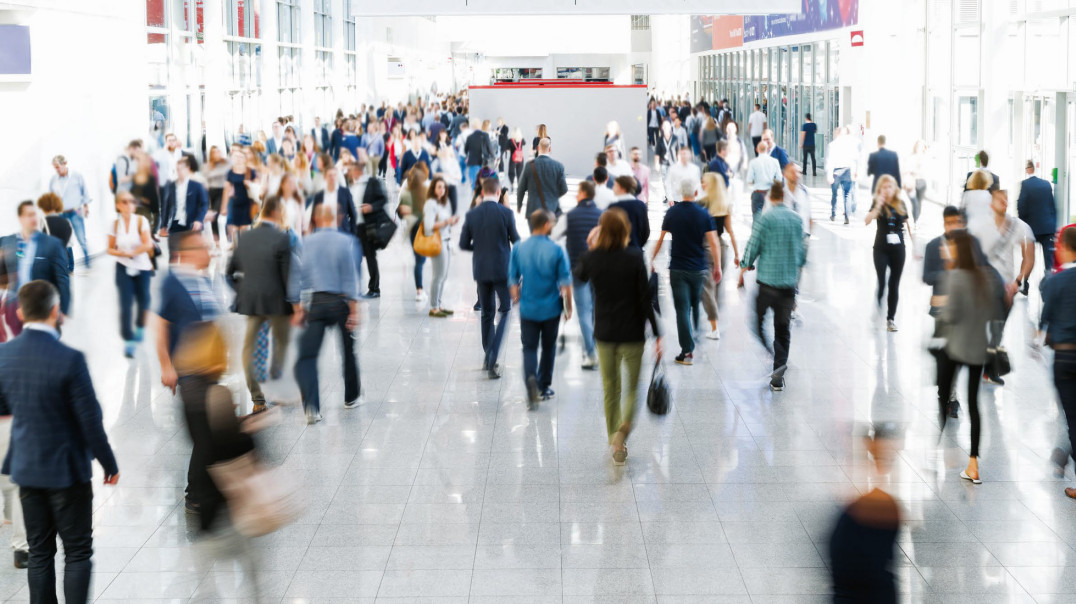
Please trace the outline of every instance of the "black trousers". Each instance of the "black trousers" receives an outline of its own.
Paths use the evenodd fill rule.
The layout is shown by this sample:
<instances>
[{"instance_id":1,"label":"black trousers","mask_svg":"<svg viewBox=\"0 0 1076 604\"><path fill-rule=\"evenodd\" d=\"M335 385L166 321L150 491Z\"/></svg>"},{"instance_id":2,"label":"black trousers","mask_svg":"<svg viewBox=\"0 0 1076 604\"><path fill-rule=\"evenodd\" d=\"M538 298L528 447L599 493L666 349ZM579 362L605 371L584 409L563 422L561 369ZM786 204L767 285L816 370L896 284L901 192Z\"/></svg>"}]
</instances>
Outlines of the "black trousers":
<instances>
[{"instance_id":1,"label":"black trousers","mask_svg":"<svg viewBox=\"0 0 1076 604\"><path fill-rule=\"evenodd\" d=\"M380 276L377 255L377 249L375 244L371 241L366 232L365 225L359 225L358 230L358 238L361 244L364 258L366 262L369 275L369 280L368 291L371 293L380 293Z\"/></svg>"},{"instance_id":2,"label":"black trousers","mask_svg":"<svg viewBox=\"0 0 1076 604\"><path fill-rule=\"evenodd\" d=\"M1055 384L1059 397L1060 403L1066 417L1070 442L1069 455L1075 450L1072 444L1076 437L1076 351L1070 350L1055 350L1053 370Z\"/></svg>"},{"instance_id":3,"label":"black trousers","mask_svg":"<svg viewBox=\"0 0 1076 604\"><path fill-rule=\"evenodd\" d=\"M815 155L815 145L805 145L803 148L803 167L802 174L807 175L807 167L808 159L810 159L811 165L812 175L816 175L817 163Z\"/></svg>"},{"instance_id":4,"label":"black trousers","mask_svg":"<svg viewBox=\"0 0 1076 604\"><path fill-rule=\"evenodd\" d=\"M906 258L906 247L902 245L887 245L883 248L875 247L873 251L874 264L877 278L877 289L876 298L879 305L886 287L886 269L889 268L888 285L887 312L887 320L894 320L899 298L899 284Z\"/></svg>"},{"instance_id":5,"label":"black trousers","mask_svg":"<svg viewBox=\"0 0 1076 604\"><path fill-rule=\"evenodd\" d=\"M299 341L299 356L295 368L296 379L299 383L304 409L320 412L320 394L317 367L318 357L324 337L326 329L335 326L340 330L342 344L343 368L345 383L344 402L358 399L361 389L359 370L355 350L355 335L347 326L349 311L349 305L342 296L315 292L307 314L307 325Z\"/></svg>"},{"instance_id":6,"label":"black trousers","mask_svg":"<svg viewBox=\"0 0 1076 604\"><path fill-rule=\"evenodd\" d=\"M647 129L648 143L651 147L656 146L660 130L660 128L656 127L648 127Z\"/></svg>"},{"instance_id":7,"label":"black trousers","mask_svg":"<svg viewBox=\"0 0 1076 604\"><path fill-rule=\"evenodd\" d=\"M968 384L967 399L968 414L971 427L971 442L970 457L979 457L980 425L980 416L977 402L979 386L983 371L983 366L967 364L952 359L942 350L936 353L937 365L937 378L940 425L943 429L948 415L948 407L951 393L956 374L961 366L968 366Z\"/></svg>"},{"instance_id":8,"label":"black trousers","mask_svg":"<svg viewBox=\"0 0 1076 604\"><path fill-rule=\"evenodd\" d=\"M789 353L791 313L795 305L795 288L777 288L759 282L759 290L756 299L756 335L766 348L770 348L763 338L763 322L767 310L772 310L774 319L773 368L775 377L782 377L786 368Z\"/></svg>"},{"instance_id":9,"label":"black trousers","mask_svg":"<svg viewBox=\"0 0 1076 604\"><path fill-rule=\"evenodd\" d=\"M207 390L212 383L202 375L180 377L179 390L184 410L184 415L192 445L191 457L188 468L186 497L199 507L199 526L202 532L210 531L225 500L210 476L207 469L214 461L212 435L208 419L206 402Z\"/></svg>"},{"instance_id":10,"label":"black trousers","mask_svg":"<svg viewBox=\"0 0 1076 604\"><path fill-rule=\"evenodd\" d=\"M758 157L758 146L762 139L761 135L756 137L751 137L752 141L752 149L755 153L755 156Z\"/></svg>"},{"instance_id":11,"label":"black trousers","mask_svg":"<svg viewBox=\"0 0 1076 604\"><path fill-rule=\"evenodd\" d=\"M479 301L481 308L481 334L484 353L484 367L489 368L495 364L499 355L499 351L507 326L511 304L507 281L489 282L480 280L477 284ZM495 311L501 316L498 324L494 327L494 315Z\"/></svg>"},{"instance_id":12,"label":"black trousers","mask_svg":"<svg viewBox=\"0 0 1076 604\"><path fill-rule=\"evenodd\" d=\"M56 540L57 534L62 539L65 554L64 591L66 602L82 604L88 601L92 567L92 508L93 490L90 482L63 488L47 489L20 487L19 496L23 509L29 552L28 583L31 602L37 604L57 604L55 564L54 559L57 551Z\"/></svg>"}]
</instances>

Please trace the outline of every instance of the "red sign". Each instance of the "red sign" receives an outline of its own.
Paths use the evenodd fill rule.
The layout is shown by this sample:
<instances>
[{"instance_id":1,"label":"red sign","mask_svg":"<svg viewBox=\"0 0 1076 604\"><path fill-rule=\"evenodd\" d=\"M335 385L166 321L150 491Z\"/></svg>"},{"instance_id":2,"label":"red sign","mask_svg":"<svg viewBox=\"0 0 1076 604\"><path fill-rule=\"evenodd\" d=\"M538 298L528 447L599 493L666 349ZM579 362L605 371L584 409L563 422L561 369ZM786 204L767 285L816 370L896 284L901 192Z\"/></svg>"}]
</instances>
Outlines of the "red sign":
<instances>
[{"instance_id":1,"label":"red sign","mask_svg":"<svg viewBox=\"0 0 1076 604\"><path fill-rule=\"evenodd\" d=\"M717 49L739 48L743 46L743 17L739 16L718 16L713 18L711 26L712 28L712 48Z\"/></svg>"},{"instance_id":2,"label":"red sign","mask_svg":"<svg viewBox=\"0 0 1076 604\"><path fill-rule=\"evenodd\" d=\"M850 32L851 44L849 44L853 47L862 47L864 44L864 39L863 30L855 30Z\"/></svg>"}]
</instances>

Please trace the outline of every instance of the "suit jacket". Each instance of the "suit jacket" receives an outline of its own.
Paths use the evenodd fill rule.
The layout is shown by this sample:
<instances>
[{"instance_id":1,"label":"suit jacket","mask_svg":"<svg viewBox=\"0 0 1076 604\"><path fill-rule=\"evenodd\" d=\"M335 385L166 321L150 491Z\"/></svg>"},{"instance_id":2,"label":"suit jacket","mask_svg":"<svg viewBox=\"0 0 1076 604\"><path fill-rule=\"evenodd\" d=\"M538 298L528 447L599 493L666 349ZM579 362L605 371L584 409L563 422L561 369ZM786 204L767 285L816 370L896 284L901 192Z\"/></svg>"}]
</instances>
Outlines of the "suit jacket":
<instances>
[{"instance_id":1,"label":"suit jacket","mask_svg":"<svg viewBox=\"0 0 1076 604\"><path fill-rule=\"evenodd\" d=\"M645 203L635 198L621 200L611 204L608 209L617 208L622 210L627 214L631 229L630 237L631 245L639 248L643 248L647 242L650 234L650 228L648 216L648 209Z\"/></svg>"},{"instance_id":2,"label":"suit jacket","mask_svg":"<svg viewBox=\"0 0 1076 604\"><path fill-rule=\"evenodd\" d=\"M519 241L520 237L516 229L514 216L511 210L495 201L483 201L466 214L460 237L460 249L474 252L472 256L473 279L479 282L507 282L511 249L511 245Z\"/></svg>"},{"instance_id":3,"label":"suit jacket","mask_svg":"<svg viewBox=\"0 0 1076 604\"><path fill-rule=\"evenodd\" d=\"M272 224L263 223L249 231L240 234L227 268L228 281L235 291L235 312L242 315L290 315L292 311L291 303L298 301L300 268L297 264L293 267L293 254L288 235Z\"/></svg>"},{"instance_id":4,"label":"suit jacket","mask_svg":"<svg viewBox=\"0 0 1076 604\"><path fill-rule=\"evenodd\" d=\"M101 408L96 397L84 355L60 342L52 333L35 329L25 329L19 336L0 346L0 414L12 414L11 441L3 463L2 473L10 476L13 482L23 487L40 488L64 488L89 482L92 478L91 460L97 458L108 475L118 474L118 467L103 426Z\"/></svg>"},{"instance_id":5,"label":"suit jacket","mask_svg":"<svg viewBox=\"0 0 1076 604\"><path fill-rule=\"evenodd\" d=\"M30 280L44 280L54 285L59 292L61 313L68 314L70 302L70 290L67 253L64 245L59 239L39 232L36 236L36 248L30 274ZM10 282L16 282L18 273L17 252L18 233L0 238L0 249L3 253L4 269Z\"/></svg>"},{"instance_id":6,"label":"suit jacket","mask_svg":"<svg viewBox=\"0 0 1076 604\"><path fill-rule=\"evenodd\" d=\"M325 125L322 125L320 129L320 133L318 132L318 128L311 128L311 134L318 143L322 150L328 150L330 147L330 138L329 133Z\"/></svg>"},{"instance_id":7,"label":"suit jacket","mask_svg":"<svg viewBox=\"0 0 1076 604\"><path fill-rule=\"evenodd\" d=\"M1043 235L1052 235L1057 229L1057 211L1051 186L1049 182L1036 176L1032 176L1023 181L1017 203L1018 217L1029 225L1036 236Z\"/></svg>"},{"instance_id":8,"label":"suit jacket","mask_svg":"<svg viewBox=\"0 0 1076 604\"><path fill-rule=\"evenodd\" d=\"M364 222L370 224L377 224L391 220L388 214L385 210L388 200L385 190L379 179L375 177L370 177L367 182L360 205L369 205L372 207L371 212L364 215ZM361 213L361 208L357 210Z\"/></svg>"},{"instance_id":9,"label":"suit jacket","mask_svg":"<svg viewBox=\"0 0 1076 604\"><path fill-rule=\"evenodd\" d=\"M356 209L352 199L350 191L346 187L338 186L337 195L337 216L339 223L339 230L353 235L356 233L357 221ZM324 200L324 191L320 191L313 196L311 204L312 208L311 216L313 216L317 208Z\"/></svg>"},{"instance_id":10,"label":"suit jacket","mask_svg":"<svg viewBox=\"0 0 1076 604\"><path fill-rule=\"evenodd\" d=\"M901 178L898 155L894 152L884 148L869 154L868 160L867 173L874 176L872 187L872 191L876 188L879 177L888 174L895 178L898 188L901 186Z\"/></svg>"},{"instance_id":11,"label":"suit jacket","mask_svg":"<svg viewBox=\"0 0 1076 604\"><path fill-rule=\"evenodd\" d=\"M190 227L195 222L203 222L209 207L209 202L207 190L202 184L192 179L188 179L185 202L186 218L186 226ZM160 228L169 228L176 217L176 183L173 181L166 184L163 191L159 225L152 225L155 231Z\"/></svg>"},{"instance_id":12,"label":"suit jacket","mask_svg":"<svg viewBox=\"0 0 1076 604\"><path fill-rule=\"evenodd\" d=\"M526 215L530 216L534 211L544 208L541 199L543 198L545 209L560 215L559 198L567 193L568 189L563 166L560 162L546 155L540 155L526 165L520 177L517 193L517 208L521 208L526 194L527 198L527 208ZM543 193L540 199L538 192L539 183Z\"/></svg>"},{"instance_id":13,"label":"suit jacket","mask_svg":"<svg viewBox=\"0 0 1076 604\"><path fill-rule=\"evenodd\" d=\"M466 155L466 164L469 166L482 166L486 157L491 157L493 153L492 145L488 133L480 130L476 130L469 135L464 144L464 148Z\"/></svg>"}]
</instances>

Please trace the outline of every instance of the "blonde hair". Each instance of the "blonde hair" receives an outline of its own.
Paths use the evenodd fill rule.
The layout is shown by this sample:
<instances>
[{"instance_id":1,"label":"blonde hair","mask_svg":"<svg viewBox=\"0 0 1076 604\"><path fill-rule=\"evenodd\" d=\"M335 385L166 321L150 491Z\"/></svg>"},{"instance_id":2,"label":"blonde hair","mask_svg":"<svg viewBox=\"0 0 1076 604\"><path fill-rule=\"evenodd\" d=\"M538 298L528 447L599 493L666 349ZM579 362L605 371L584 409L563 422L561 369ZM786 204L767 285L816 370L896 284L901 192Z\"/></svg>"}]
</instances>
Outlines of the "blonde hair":
<instances>
[{"instance_id":1,"label":"blonde hair","mask_svg":"<svg viewBox=\"0 0 1076 604\"><path fill-rule=\"evenodd\" d=\"M967 184L967 190L988 190L993 184L993 177L987 170L975 170L968 179Z\"/></svg>"},{"instance_id":2,"label":"blonde hair","mask_svg":"<svg viewBox=\"0 0 1076 604\"><path fill-rule=\"evenodd\" d=\"M218 378L226 372L228 363L228 350L223 334L217 324L212 322L202 322L187 329L178 344L174 356L174 366L179 376L203 375L213 379Z\"/></svg>"},{"instance_id":3,"label":"blonde hair","mask_svg":"<svg viewBox=\"0 0 1076 604\"><path fill-rule=\"evenodd\" d=\"M707 210L710 215L715 217L728 215L730 210L723 179L716 173L712 172L708 172L702 175L702 181L705 194L696 201Z\"/></svg>"},{"instance_id":4,"label":"blonde hair","mask_svg":"<svg viewBox=\"0 0 1076 604\"><path fill-rule=\"evenodd\" d=\"M905 206L899 194L900 189L896 182L896 180L892 175L886 174L879 177L874 190L874 195L877 196L883 184L890 183L893 188L893 194L887 199L883 200L883 207L879 210L883 210L887 216L894 212L901 215L908 215Z\"/></svg>"}]
</instances>

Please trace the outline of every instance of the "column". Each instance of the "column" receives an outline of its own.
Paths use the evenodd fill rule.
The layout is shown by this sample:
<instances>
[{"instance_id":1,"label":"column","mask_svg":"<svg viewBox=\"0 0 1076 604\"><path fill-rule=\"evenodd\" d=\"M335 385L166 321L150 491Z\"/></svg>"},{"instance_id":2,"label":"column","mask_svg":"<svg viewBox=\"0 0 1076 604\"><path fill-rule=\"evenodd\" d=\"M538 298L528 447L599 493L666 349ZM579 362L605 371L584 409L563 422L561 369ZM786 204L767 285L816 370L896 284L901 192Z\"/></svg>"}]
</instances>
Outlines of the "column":
<instances>
[{"instance_id":1,"label":"column","mask_svg":"<svg viewBox=\"0 0 1076 604\"><path fill-rule=\"evenodd\" d=\"M315 64L314 35L314 0L300 0L300 46L301 50L300 101L296 110L300 114L296 116L304 129L307 123L312 123L312 117L315 111L317 97L316 93L317 83L313 68Z\"/></svg>"},{"instance_id":2,"label":"column","mask_svg":"<svg viewBox=\"0 0 1076 604\"><path fill-rule=\"evenodd\" d=\"M343 108L346 113L353 112L357 107L356 99L348 94L347 59L344 51L346 47L344 22L347 15L345 14L346 4L343 0L332 0L331 12L332 16L332 34L333 68L330 81L334 99L335 107L325 107L320 110L326 114L320 116L325 120L331 120L337 108Z\"/></svg>"},{"instance_id":3,"label":"column","mask_svg":"<svg viewBox=\"0 0 1076 604\"><path fill-rule=\"evenodd\" d=\"M261 0L261 16L260 20L261 40L262 71L261 78L261 99L260 106L262 115L259 123L252 134L259 129L265 129L269 134L269 124L280 115L280 66L278 49L279 27L277 0Z\"/></svg>"},{"instance_id":4,"label":"column","mask_svg":"<svg viewBox=\"0 0 1076 604\"><path fill-rule=\"evenodd\" d=\"M204 17L204 45L206 57L205 78L205 108L204 117L206 124L207 150L213 146L218 146L225 150L225 123L224 114L226 109L229 72L229 57L224 39L225 29L223 0L205 0L203 5Z\"/></svg>"}]
</instances>

